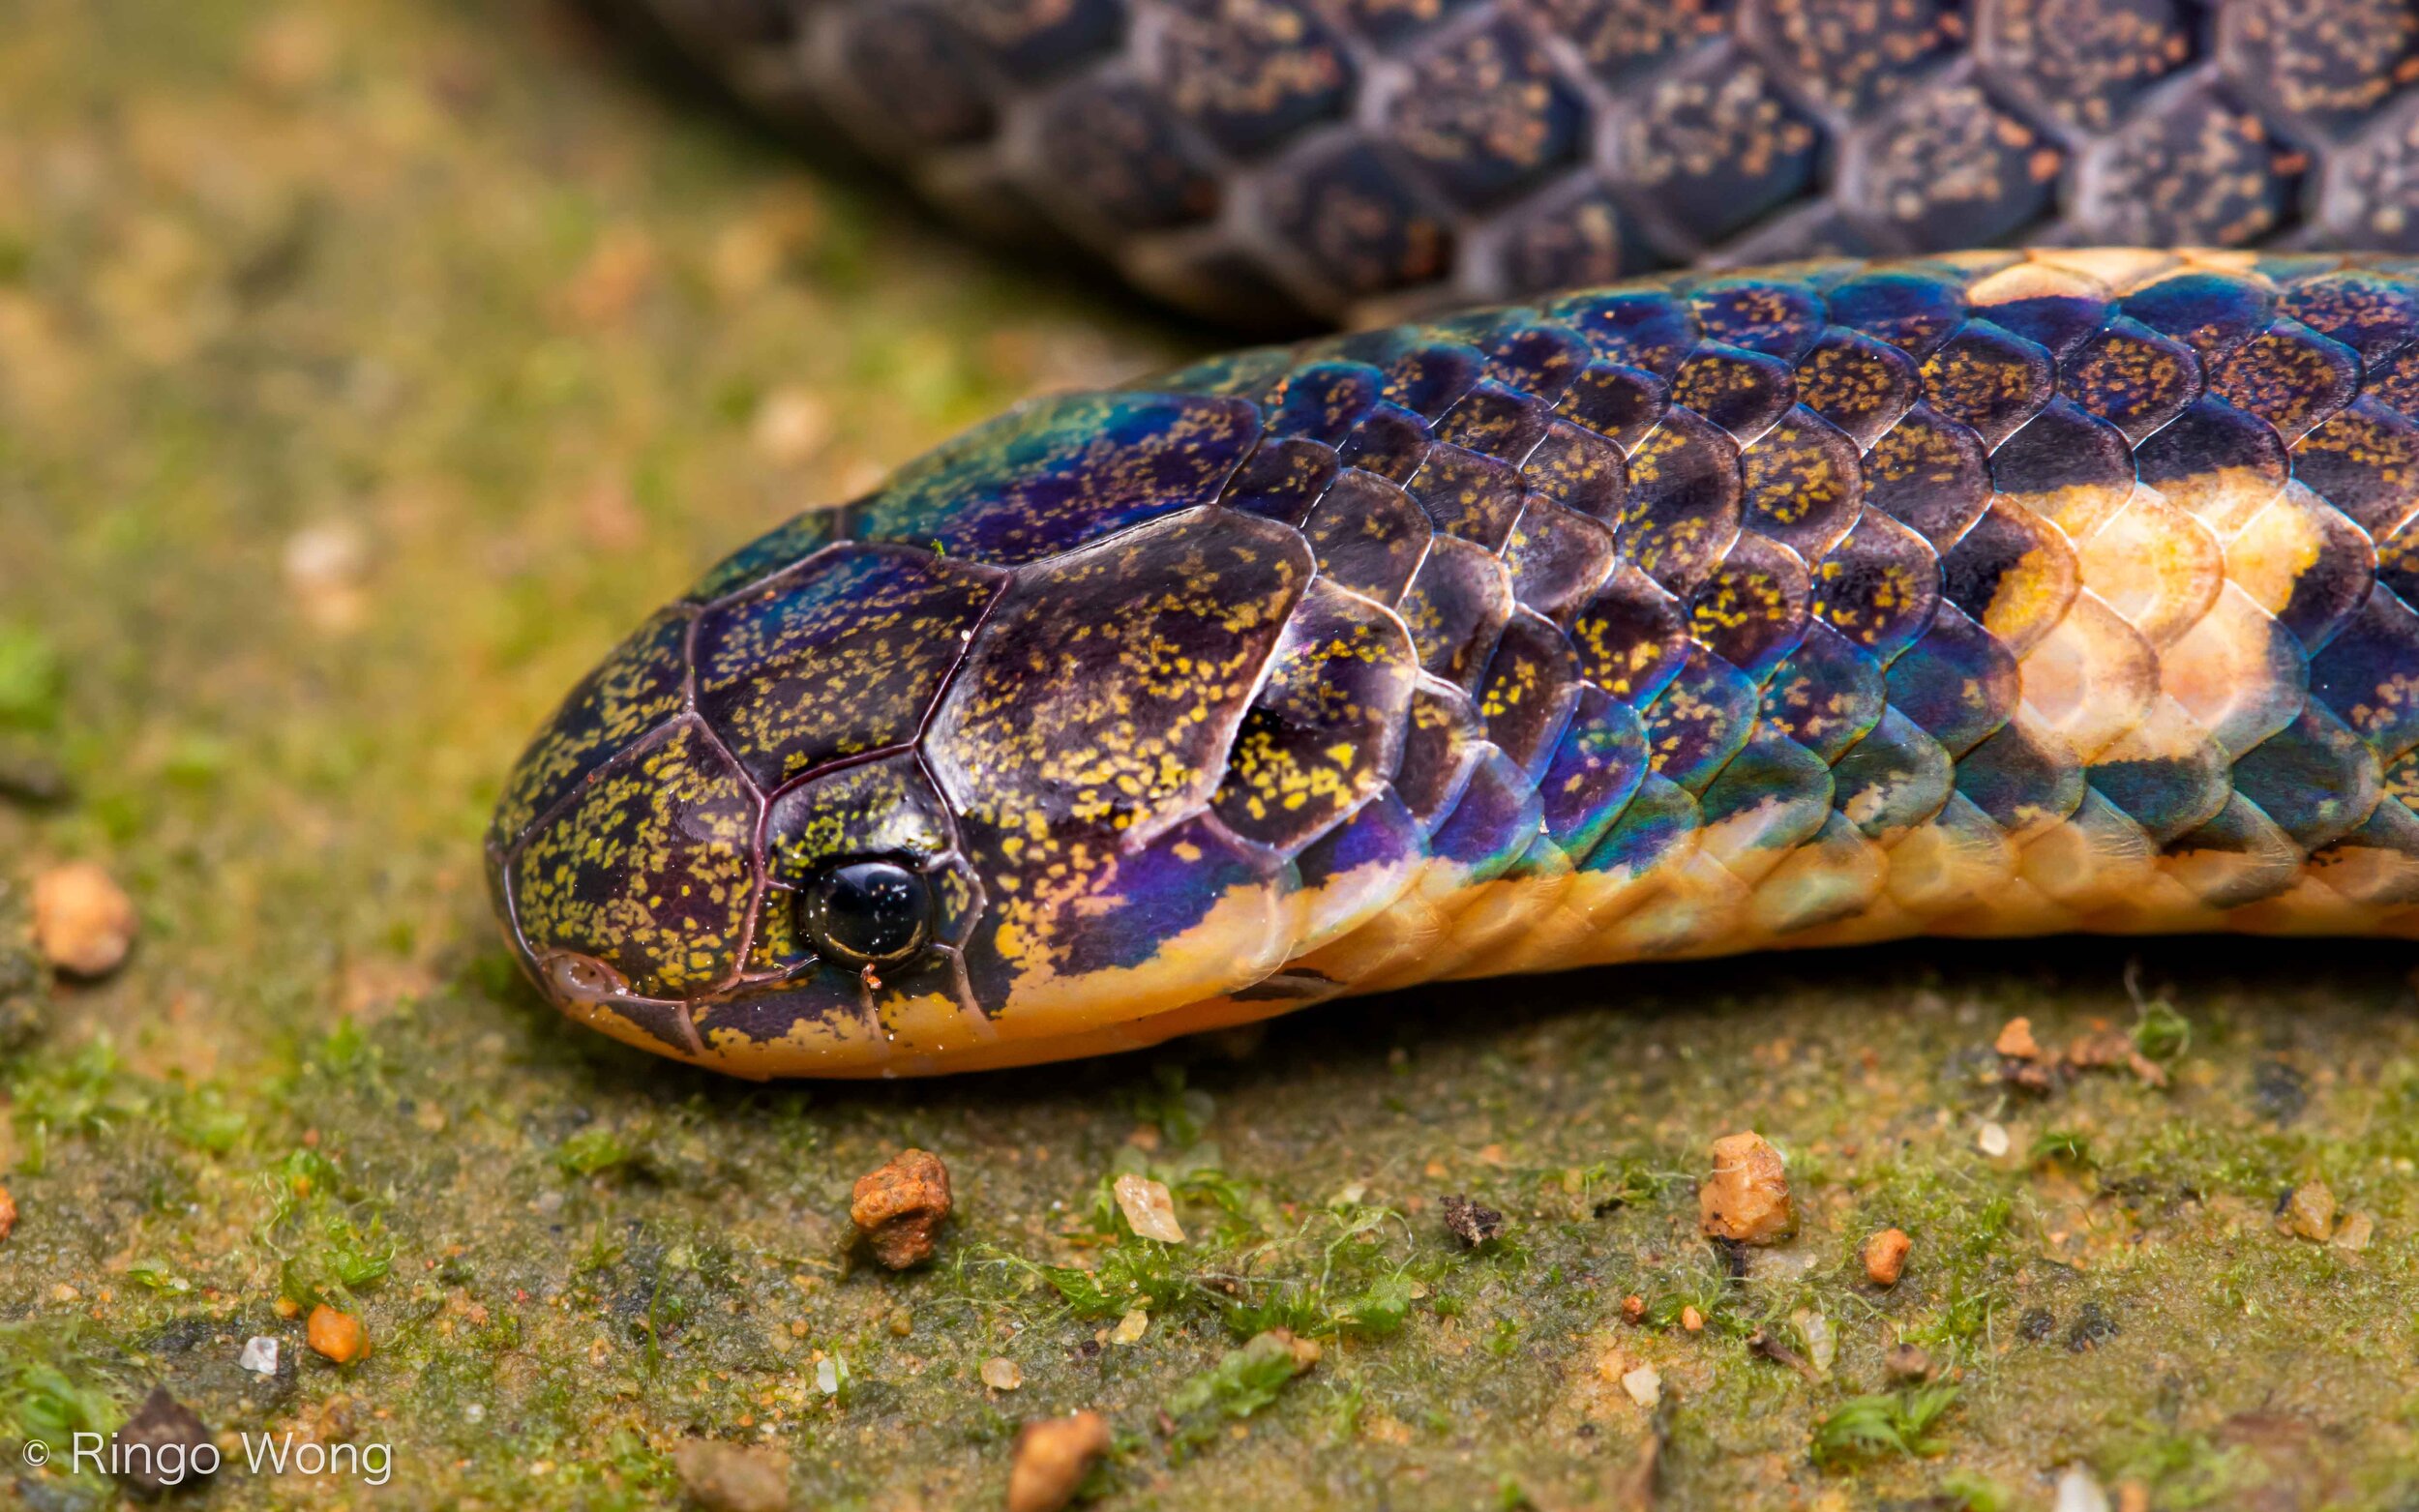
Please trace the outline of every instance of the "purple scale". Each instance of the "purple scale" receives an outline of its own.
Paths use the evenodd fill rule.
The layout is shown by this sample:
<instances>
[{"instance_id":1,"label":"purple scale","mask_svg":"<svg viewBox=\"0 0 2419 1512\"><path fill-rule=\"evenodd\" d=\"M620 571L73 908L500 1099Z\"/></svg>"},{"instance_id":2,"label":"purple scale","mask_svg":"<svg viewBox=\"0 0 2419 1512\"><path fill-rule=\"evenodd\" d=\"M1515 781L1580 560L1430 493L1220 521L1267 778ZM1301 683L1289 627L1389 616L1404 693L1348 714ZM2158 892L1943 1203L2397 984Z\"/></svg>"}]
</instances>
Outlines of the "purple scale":
<instances>
[{"instance_id":1,"label":"purple scale","mask_svg":"<svg viewBox=\"0 0 2419 1512\"><path fill-rule=\"evenodd\" d=\"M1634 567L1623 566L1580 612L1572 625L1571 639L1580 657L1583 675L1596 686L1634 707L1642 707L1657 697L1685 665L1691 646L1689 618L1686 606Z\"/></svg>"},{"instance_id":2,"label":"purple scale","mask_svg":"<svg viewBox=\"0 0 2419 1512\"><path fill-rule=\"evenodd\" d=\"M1805 563L1790 548L1752 533L1742 533L1723 561L1697 590L1691 601L1692 634L1698 641L1759 683L1802 641L1809 622L1810 578Z\"/></svg>"},{"instance_id":3,"label":"purple scale","mask_svg":"<svg viewBox=\"0 0 2419 1512\"><path fill-rule=\"evenodd\" d=\"M1690 410L1718 426L1744 446L1763 433L1795 402L1794 377L1789 365L1768 355L1708 341L1685 359L1672 381L1671 403Z\"/></svg>"},{"instance_id":4,"label":"purple scale","mask_svg":"<svg viewBox=\"0 0 2419 1512\"><path fill-rule=\"evenodd\" d=\"M1385 376L1375 368L1355 362L1314 362L1294 369L1278 383L1268 403L1267 432L1276 436L1299 436L1332 446L1341 441L1379 403Z\"/></svg>"},{"instance_id":5,"label":"purple scale","mask_svg":"<svg viewBox=\"0 0 2419 1512\"><path fill-rule=\"evenodd\" d=\"M2205 397L2186 407L2171 423L2147 438L2135 452L2135 464L2141 481L2184 498L2213 478L2248 478L2271 492L2283 489L2289 468L2286 452L2275 430L2264 421L2218 399ZM2228 495L2239 499L2244 492L2241 483L2227 482Z\"/></svg>"},{"instance_id":6,"label":"purple scale","mask_svg":"<svg viewBox=\"0 0 2419 1512\"><path fill-rule=\"evenodd\" d=\"M2214 364L2266 328L2275 313L2275 295L2261 281L2234 274L2190 271L2158 281L2126 296L2119 307L2124 314L2192 346L2206 364Z\"/></svg>"},{"instance_id":7,"label":"purple scale","mask_svg":"<svg viewBox=\"0 0 2419 1512\"><path fill-rule=\"evenodd\" d=\"M2292 474L2342 511L2380 543L2395 536L2419 511L2419 425L2404 413L2365 395L2304 436L2292 447Z\"/></svg>"},{"instance_id":8,"label":"purple scale","mask_svg":"<svg viewBox=\"0 0 2419 1512\"><path fill-rule=\"evenodd\" d=\"M1668 401L1668 380L1645 371L1612 362L1592 362L1576 375L1556 405L1558 413L1616 442L1626 452L1633 451L1661 419Z\"/></svg>"},{"instance_id":9,"label":"purple scale","mask_svg":"<svg viewBox=\"0 0 2419 1512\"><path fill-rule=\"evenodd\" d=\"M1615 529L1624 556L1671 591L1686 595L1705 580L1728 551L1740 529L1743 489L1736 444L1717 428L1687 411L1675 408L1629 459L1630 488Z\"/></svg>"},{"instance_id":10,"label":"purple scale","mask_svg":"<svg viewBox=\"0 0 2419 1512\"><path fill-rule=\"evenodd\" d=\"M1517 467L1498 457L1441 442L1431 448L1421 465L1406 486L1411 496L1422 506L1437 530L1478 546L1491 552L1501 550L1521 512L1525 489Z\"/></svg>"},{"instance_id":11,"label":"purple scale","mask_svg":"<svg viewBox=\"0 0 2419 1512\"><path fill-rule=\"evenodd\" d=\"M1934 551L1922 538L1880 512L1867 511L1843 540L1813 569L1813 615L1887 666L1918 638L1929 625L1939 602L1939 569Z\"/></svg>"},{"instance_id":12,"label":"purple scale","mask_svg":"<svg viewBox=\"0 0 2419 1512\"><path fill-rule=\"evenodd\" d=\"M1998 491L2008 494L2036 496L2046 503L2071 489L2088 489L2121 500L2131 489L2135 478L2135 455L2121 430L2060 397L2000 445L1989 457L1990 477Z\"/></svg>"},{"instance_id":13,"label":"purple scale","mask_svg":"<svg viewBox=\"0 0 2419 1512\"><path fill-rule=\"evenodd\" d=\"M1493 381L1551 402L1559 398L1592 358L1587 342L1572 331L1559 325L1525 322L1509 328L1489 344L1482 375Z\"/></svg>"},{"instance_id":14,"label":"purple scale","mask_svg":"<svg viewBox=\"0 0 2419 1512\"><path fill-rule=\"evenodd\" d=\"M1829 285L1822 291L1832 323L1865 332L1898 348L1920 361L1956 334L1968 315L1962 285L1939 276L1913 270L1885 270L1861 273Z\"/></svg>"},{"instance_id":15,"label":"purple scale","mask_svg":"<svg viewBox=\"0 0 2419 1512\"><path fill-rule=\"evenodd\" d=\"M1401 483L1408 482L1423 461L1432 442L1427 423L1416 413L1390 402L1381 402L1351 433L1337 451L1343 462Z\"/></svg>"},{"instance_id":16,"label":"purple scale","mask_svg":"<svg viewBox=\"0 0 2419 1512\"><path fill-rule=\"evenodd\" d=\"M1530 609L1515 610L1499 637L1475 699L1488 739L1533 781L1541 772L1577 702L1581 685L1576 655L1559 628Z\"/></svg>"},{"instance_id":17,"label":"purple scale","mask_svg":"<svg viewBox=\"0 0 2419 1512\"><path fill-rule=\"evenodd\" d=\"M2419 666L2419 615L2395 592L2381 585L2369 595L2357 614L2310 661L2310 695L2339 715L2368 743L2381 764L2390 764L2419 746L2419 699L2409 697L2409 669Z\"/></svg>"},{"instance_id":18,"label":"purple scale","mask_svg":"<svg viewBox=\"0 0 2419 1512\"><path fill-rule=\"evenodd\" d=\"M1483 738L1477 713L1461 690L1427 679L1414 690L1393 788L1410 815L1424 830L1432 829L1440 816L1448 812L1467 781Z\"/></svg>"},{"instance_id":19,"label":"purple scale","mask_svg":"<svg viewBox=\"0 0 2419 1512\"><path fill-rule=\"evenodd\" d=\"M1628 491L1627 460L1619 446L1609 438L1568 420L1556 419L1549 423L1542 438L1521 465L1523 478L1534 491L1567 508L1600 520L1613 519Z\"/></svg>"},{"instance_id":20,"label":"purple scale","mask_svg":"<svg viewBox=\"0 0 2419 1512\"><path fill-rule=\"evenodd\" d=\"M1488 550L1458 539L1437 536L1399 608L1426 671L1468 692L1474 691L1498 634L1514 606L1508 578L1502 562Z\"/></svg>"},{"instance_id":21,"label":"purple scale","mask_svg":"<svg viewBox=\"0 0 2419 1512\"><path fill-rule=\"evenodd\" d=\"M1673 295L1652 291L1614 293L1587 293L1568 296L1544 307L1545 316L1577 332L1598 358L1669 377L1699 341L1698 329L1686 305Z\"/></svg>"},{"instance_id":22,"label":"purple scale","mask_svg":"<svg viewBox=\"0 0 2419 1512\"><path fill-rule=\"evenodd\" d=\"M1435 428L1437 439L1518 465L1542 437L1548 417L1548 406L1538 399L1492 381L1482 381L1475 385L1446 412Z\"/></svg>"},{"instance_id":23,"label":"purple scale","mask_svg":"<svg viewBox=\"0 0 2419 1512\"><path fill-rule=\"evenodd\" d=\"M1814 412L1799 404L1742 453L1743 525L1781 543L1808 561L1818 560L1836 545L1861 515L1865 487L1863 462L1856 442Z\"/></svg>"},{"instance_id":24,"label":"purple scale","mask_svg":"<svg viewBox=\"0 0 2419 1512\"><path fill-rule=\"evenodd\" d=\"M1469 867L1469 881L1476 882L1501 875L1522 857L1542 831L1542 805L1533 786L1511 761L1499 753L1481 746L1482 755L1450 815L1436 827L1429 849L1437 858Z\"/></svg>"},{"instance_id":25,"label":"purple scale","mask_svg":"<svg viewBox=\"0 0 2419 1512\"><path fill-rule=\"evenodd\" d=\"M2207 381L2208 392L2268 422L2289 445L2349 404L2361 391L2361 359L2351 348L2287 319L2279 321L2212 369Z\"/></svg>"},{"instance_id":26,"label":"purple scale","mask_svg":"<svg viewBox=\"0 0 2419 1512\"><path fill-rule=\"evenodd\" d=\"M1941 603L1923 637L1891 663L1888 675L1889 701L1938 740L1952 755L1960 756L2007 723L2020 697L2020 679L2015 658L1998 640L1951 605Z\"/></svg>"},{"instance_id":27,"label":"purple scale","mask_svg":"<svg viewBox=\"0 0 2419 1512\"><path fill-rule=\"evenodd\" d=\"M2057 391L2056 366L2043 344L2015 335L1990 321L1977 319L1970 323L1927 358L1922 371L1926 398L1938 412L1973 430L1986 449L1995 447L2039 412Z\"/></svg>"},{"instance_id":28,"label":"purple scale","mask_svg":"<svg viewBox=\"0 0 2419 1512\"><path fill-rule=\"evenodd\" d=\"M1636 790L1648 768L1646 732L1634 710L1591 685L1582 685L1574 710L1538 785L1546 834L1571 857L1584 856L1596 846Z\"/></svg>"},{"instance_id":29,"label":"purple scale","mask_svg":"<svg viewBox=\"0 0 2419 1512\"><path fill-rule=\"evenodd\" d=\"M1435 530L1425 511L1401 487L1359 469L1344 469L1301 525L1323 577L1390 607L1398 603L1430 548Z\"/></svg>"},{"instance_id":30,"label":"purple scale","mask_svg":"<svg viewBox=\"0 0 2419 1512\"><path fill-rule=\"evenodd\" d=\"M1339 464L1332 447L1303 438L1267 439L1231 478L1219 501L1224 507L1299 526L1337 475Z\"/></svg>"},{"instance_id":31,"label":"purple scale","mask_svg":"<svg viewBox=\"0 0 2419 1512\"><path fill-rule=\"evenodd\" d=\"M2130 318L2117 318L2081 344L2061 363L2059 390L2075 403L2115 426L2135 444L2167 424L2202 392L2202 368L2197 354L2185 343Z\"/></svg>"},{"instance_id":32,"label":"purple scale","mask_svg":"<svg viewBox=\"0 0 2419 1512\"><path fill-rule=\"evenodd\" d=\"M1881 663L1818 620L1809 620L1804 639L1764 683L1759 719L1828 760L1836 760L1853 744L1864 737L1882 717L1886 704L1886 685Z\"/></svg>"},{"instance_id":33,"label":"purple scale","mask_svg":"<svg viewBox=\"0 0 2419 1512\"><path fill-rule=\"evenodd\" d=\"M2347 269L2296 282L2284 293L2282 312L2357 351L2365 363L2373 363L2419 339L2419 298L2406 282L2367 270Z\"/></svg>"},{"instance_id":34,"label":"purple scale","mask_svg":"<svg viewBox=\"0 0 2419 1512\"><path fill-rule=\"evenodd\" d=\"M1861 449L1868 447L1902 416L1921 392L1920 369L1904 352L1863 333L1834 327L1825 334L1795 371L1799 400L1853 438Z\"/></svg>"},{"instance_id":35,"label":"purple scale","mask_svg":"<svg viewBox=\"0 0 2419 1512\"><path fill-rule=\"evenodd\" d=\"M1516 602L1560 624L1564 623L1602 586L1614 569L1617 553L1612 529L1599 521L1532 494L1505 548L1504 557Z\"/></svg>"},{"instance_id":36,"label":"purple scale","mask_svg":"<svg viewBox=\"0 0 2419 1512\"><path fill-rule=\"evenodd\" d=\"M1746 675L1706 649L1692 646L1678 675L1642 713L1655 770L1693 793L1700 793L1745 744L1756 725L1758 690Z\"/></svg>"},{"instance_id":37,"label":"purple scale","mask_svg":"<svg viewBox=\"0 0 2419 1512\"><path fill-rule=\"evenodd\" d=\"M1810 348L1827 322L1823 300L1800 282L1749 277L1713 279L1692 287L1687 301L1706 340L1759 351L1793 364Z\"/></svg>"},{"instance_id":38,"label":"purple scale","mask_svg":"<svg viewBox=\"0 0 2419 1512\"><path fill-rule=\"evenodd\" d=\"M1969 428L1937 412L1929 403L1920 402L1874 443L1864 460L1865 500L1869 507L1879 508L1942 548L1956 541L1988 506L1993 484L1982 439Z\"/></svg>"}]
</instances>

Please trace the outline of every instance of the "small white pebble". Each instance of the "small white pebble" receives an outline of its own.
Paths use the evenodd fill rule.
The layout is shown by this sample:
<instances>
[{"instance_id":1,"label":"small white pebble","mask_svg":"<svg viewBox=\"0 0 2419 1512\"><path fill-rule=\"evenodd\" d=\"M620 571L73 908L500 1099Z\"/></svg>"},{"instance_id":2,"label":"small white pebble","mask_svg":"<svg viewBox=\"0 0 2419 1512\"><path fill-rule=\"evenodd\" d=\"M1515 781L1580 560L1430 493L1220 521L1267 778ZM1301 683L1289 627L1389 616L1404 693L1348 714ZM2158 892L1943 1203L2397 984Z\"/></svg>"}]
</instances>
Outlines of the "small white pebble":
<instances>
[{"instance_id":1,"label":"small white pebble","mask_svg":"<svg viewBox=\"0 0 2419 1512\"><path fill-rule=\"evenodd\" d=\"M465 1404L463 1411L464 1420L473 1423L482 1422L486 1414L485 1405L478 1403Z\"/></svg>"},{"instance_id":2,"label":"small white pebble","mask_svg":"<svg viewBox=\"0 0 2419 1512\"><path fill-rule=\"evenodd\" d=\"M818 1390L823 1395L830 1396L836 1395L847 1378L845 1368L834 1356L828 1356L817 1363L815 1378Z\"/></svg>"},{"instance_id":3,"label":"small white pebble","mask_svg":"<svg viewBox=\"0 0 2419 1512\"><path fill-rule=\"evenodd\" d=\"M762 457L778 465L796 466L812 460L822 449L831 434L832 425L828 404L809 390L784 387L773 390L761 400L751 425L751 441Z\"/></svg>"},{"instance_id":4,"label":"small white pebble","mask_svg":"<svg viewBox=\"0 0 2419 1512\"><path fill-rule=\"evenodd\" d=\"M1829 1376L1836 1358L1837 1336L1829 1320L1822 1313L1799 1308L1792 1315L1792 1320L1807 1342L1808 1361L1818 1373Z\"/></svg>"},{"instance_id":5,"label":"small white pebble","mask_svg":"<svg viewBox=\"0 0 2419 1512\"><path fill-rule=\"evenodd\" d=\"M1114 1198L1137 1236L1175 1244L1186 1243L1186 1236L1175 1212L1170 1193L1163 1183L1129 1171L1118 1177L1113 1186Z\"/></svg>"},{"instance_id":6,"label":"small white pebble","mask_svg":"<svg viewBox=\"0 0 2419 1512\"><path fill-rule=\"evenodd\" d=\"M1125 1313L1110 1335L1111 1342L1120 1345L1133 1345L1142 1339L1150 1320L1149 1315L1144 1309L1136 1308Z\"/></svg>"},{"instance_id":7,"label":"small white pebble","mask_svg":"<svg viewBox=\"0 0 2419 1512\"><path fill-rule=\"evenodd\" d=\"M1641 1365L1621 1376L1621 1383L1627 1393L1639 1408L1653 1409L1659 1402L1659 1373L1651 1365Z\"/></svg>"},{"instance_id":8,"label":"small white pebble","mask_svg":"<svg viewBox=\"0 0 2419 1512\"><path fill-rule=\"evenodd\" d=\"M367 565L368 546L359 528L346 521L331 520L304 527L286 539L283 564L288 579L299 587L312 588L346 584L359 577Z\"/></svg>"},{"instance_id":9,"label":"small white pebble","mask_svg":"<svg viewBox=\"0 0 2419 1512\"><path fill-rule=\"evenodd\" d=\"M1015 1362L1000 1356L995 1356L984 1360L979 1371L980 1378L986 1385L996 1390L1010 1391L1018 1389L1024 1383L1021 1369Z\"/></svg>"},{"instance_id":10,"label":"small white pebble","mask_svg":"<svg viewBox=\"0 0 2419 1512\"><path fill-rule=\"evenodd\" d=\"M2110 1502L2105 1493L2088 1471L2079 1467L2072 1467L2061 1475L2056 1485L2053 1512L2110 1512Z\"/></svg>"},{"instance_id":11,"label":"small white pebble","mask_svg":"<svg viewBox=\"0 0 2419 1512\"><path fill-rule=\"evenodd\" d=\"M1977 1147L1986 1155L1994 1159L2004 1157L2011 1149L2011 1138L2008 1130L2001 1124L1995 1121L1986 1121L1977 1133Z\"/></svg>"},{"instance_id":12,"label":"small white pebble","mask_svg":"<svg viewBox=\"0 0 2419 1512\"><path fill-rule=\"evenodd\" d=\"M286 541L283 563L287 585L307 618L319 628L339 632L352 628L362 619L365 606L361 584L369 566L369 546L360 529L348 521L332 520L300 529Z\"/></svg>"},{"instance_id":13,"label":"small white pebble","mask_svg":"<svg viewBox=\"0 0 2419 1512\"><path fill-rule=\"evenodd\" d=\"M245 1342L239 1354L238 1363L240 1368L267 1377L275 1375L278 1369L280 1349L279 1340L269 1336L253 1336Z\"/></svg>"}]
</instances>

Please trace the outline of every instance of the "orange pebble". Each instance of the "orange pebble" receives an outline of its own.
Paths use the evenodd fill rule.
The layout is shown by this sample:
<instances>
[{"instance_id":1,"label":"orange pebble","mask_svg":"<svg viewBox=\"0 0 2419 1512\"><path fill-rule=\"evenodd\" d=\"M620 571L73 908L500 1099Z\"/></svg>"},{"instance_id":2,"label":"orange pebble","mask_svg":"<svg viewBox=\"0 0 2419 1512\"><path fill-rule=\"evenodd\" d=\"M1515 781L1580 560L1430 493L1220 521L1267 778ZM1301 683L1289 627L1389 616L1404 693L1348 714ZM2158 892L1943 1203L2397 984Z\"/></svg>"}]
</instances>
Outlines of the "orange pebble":
<instances>
[{"instance_id":1,"label":"orange pebble","mask_svg":"<svg viewBox=\"0 0 2419 1512\"><path fill-rule=\"evenodd\" d=\"M312 1349L338 1365L351 1364L365 1357L371 1351L367 1330L359 1319L321 1304L314 1307L307 1321L307 1341Z\"/></svg>"}]
</instances>

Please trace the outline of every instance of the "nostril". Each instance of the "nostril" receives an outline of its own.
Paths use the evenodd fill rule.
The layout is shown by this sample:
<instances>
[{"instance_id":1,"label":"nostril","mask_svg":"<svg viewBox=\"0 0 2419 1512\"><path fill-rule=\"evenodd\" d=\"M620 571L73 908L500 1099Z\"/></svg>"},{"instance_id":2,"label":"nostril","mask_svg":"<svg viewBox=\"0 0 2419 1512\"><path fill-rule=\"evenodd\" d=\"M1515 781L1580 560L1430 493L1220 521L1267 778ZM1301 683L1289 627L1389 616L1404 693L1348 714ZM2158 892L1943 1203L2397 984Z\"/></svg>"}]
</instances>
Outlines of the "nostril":
<instances>
[{"instance_id":1,"label":"nostril","mask_svg":"<svg viewBox=\"0 0 2419 1512\"><path fill-rule=\"evenodd\" d=\"M548 956L543 963L544 975L549 986L563 1001L587 1006L631 995L630 984L624 976L608 964L578 952L556 951Z\"/></svg>"}]
</instances>

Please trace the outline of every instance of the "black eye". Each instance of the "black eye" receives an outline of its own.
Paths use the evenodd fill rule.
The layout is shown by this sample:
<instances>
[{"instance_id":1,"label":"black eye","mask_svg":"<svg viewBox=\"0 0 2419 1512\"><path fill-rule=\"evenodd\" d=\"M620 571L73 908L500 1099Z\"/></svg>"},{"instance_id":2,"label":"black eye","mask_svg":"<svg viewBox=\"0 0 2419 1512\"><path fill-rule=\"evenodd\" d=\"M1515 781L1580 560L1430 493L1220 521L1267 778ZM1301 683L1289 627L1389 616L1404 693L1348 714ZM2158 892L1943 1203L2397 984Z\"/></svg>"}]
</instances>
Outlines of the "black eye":
<instances>
[{"instance_id":1,"label":"black eye","mask_svg":"<svg viewBox=\"0 0 2419 1512\"><path fill-rule=\"evenodd\" d=\"M914 950L924 940L930 902L926 881L915 873L889 861L871 860L840 864L819 875L804 892L800 904L803 926L818 951L856 965L895 961Z\"/></svg>"}]
</instances>

